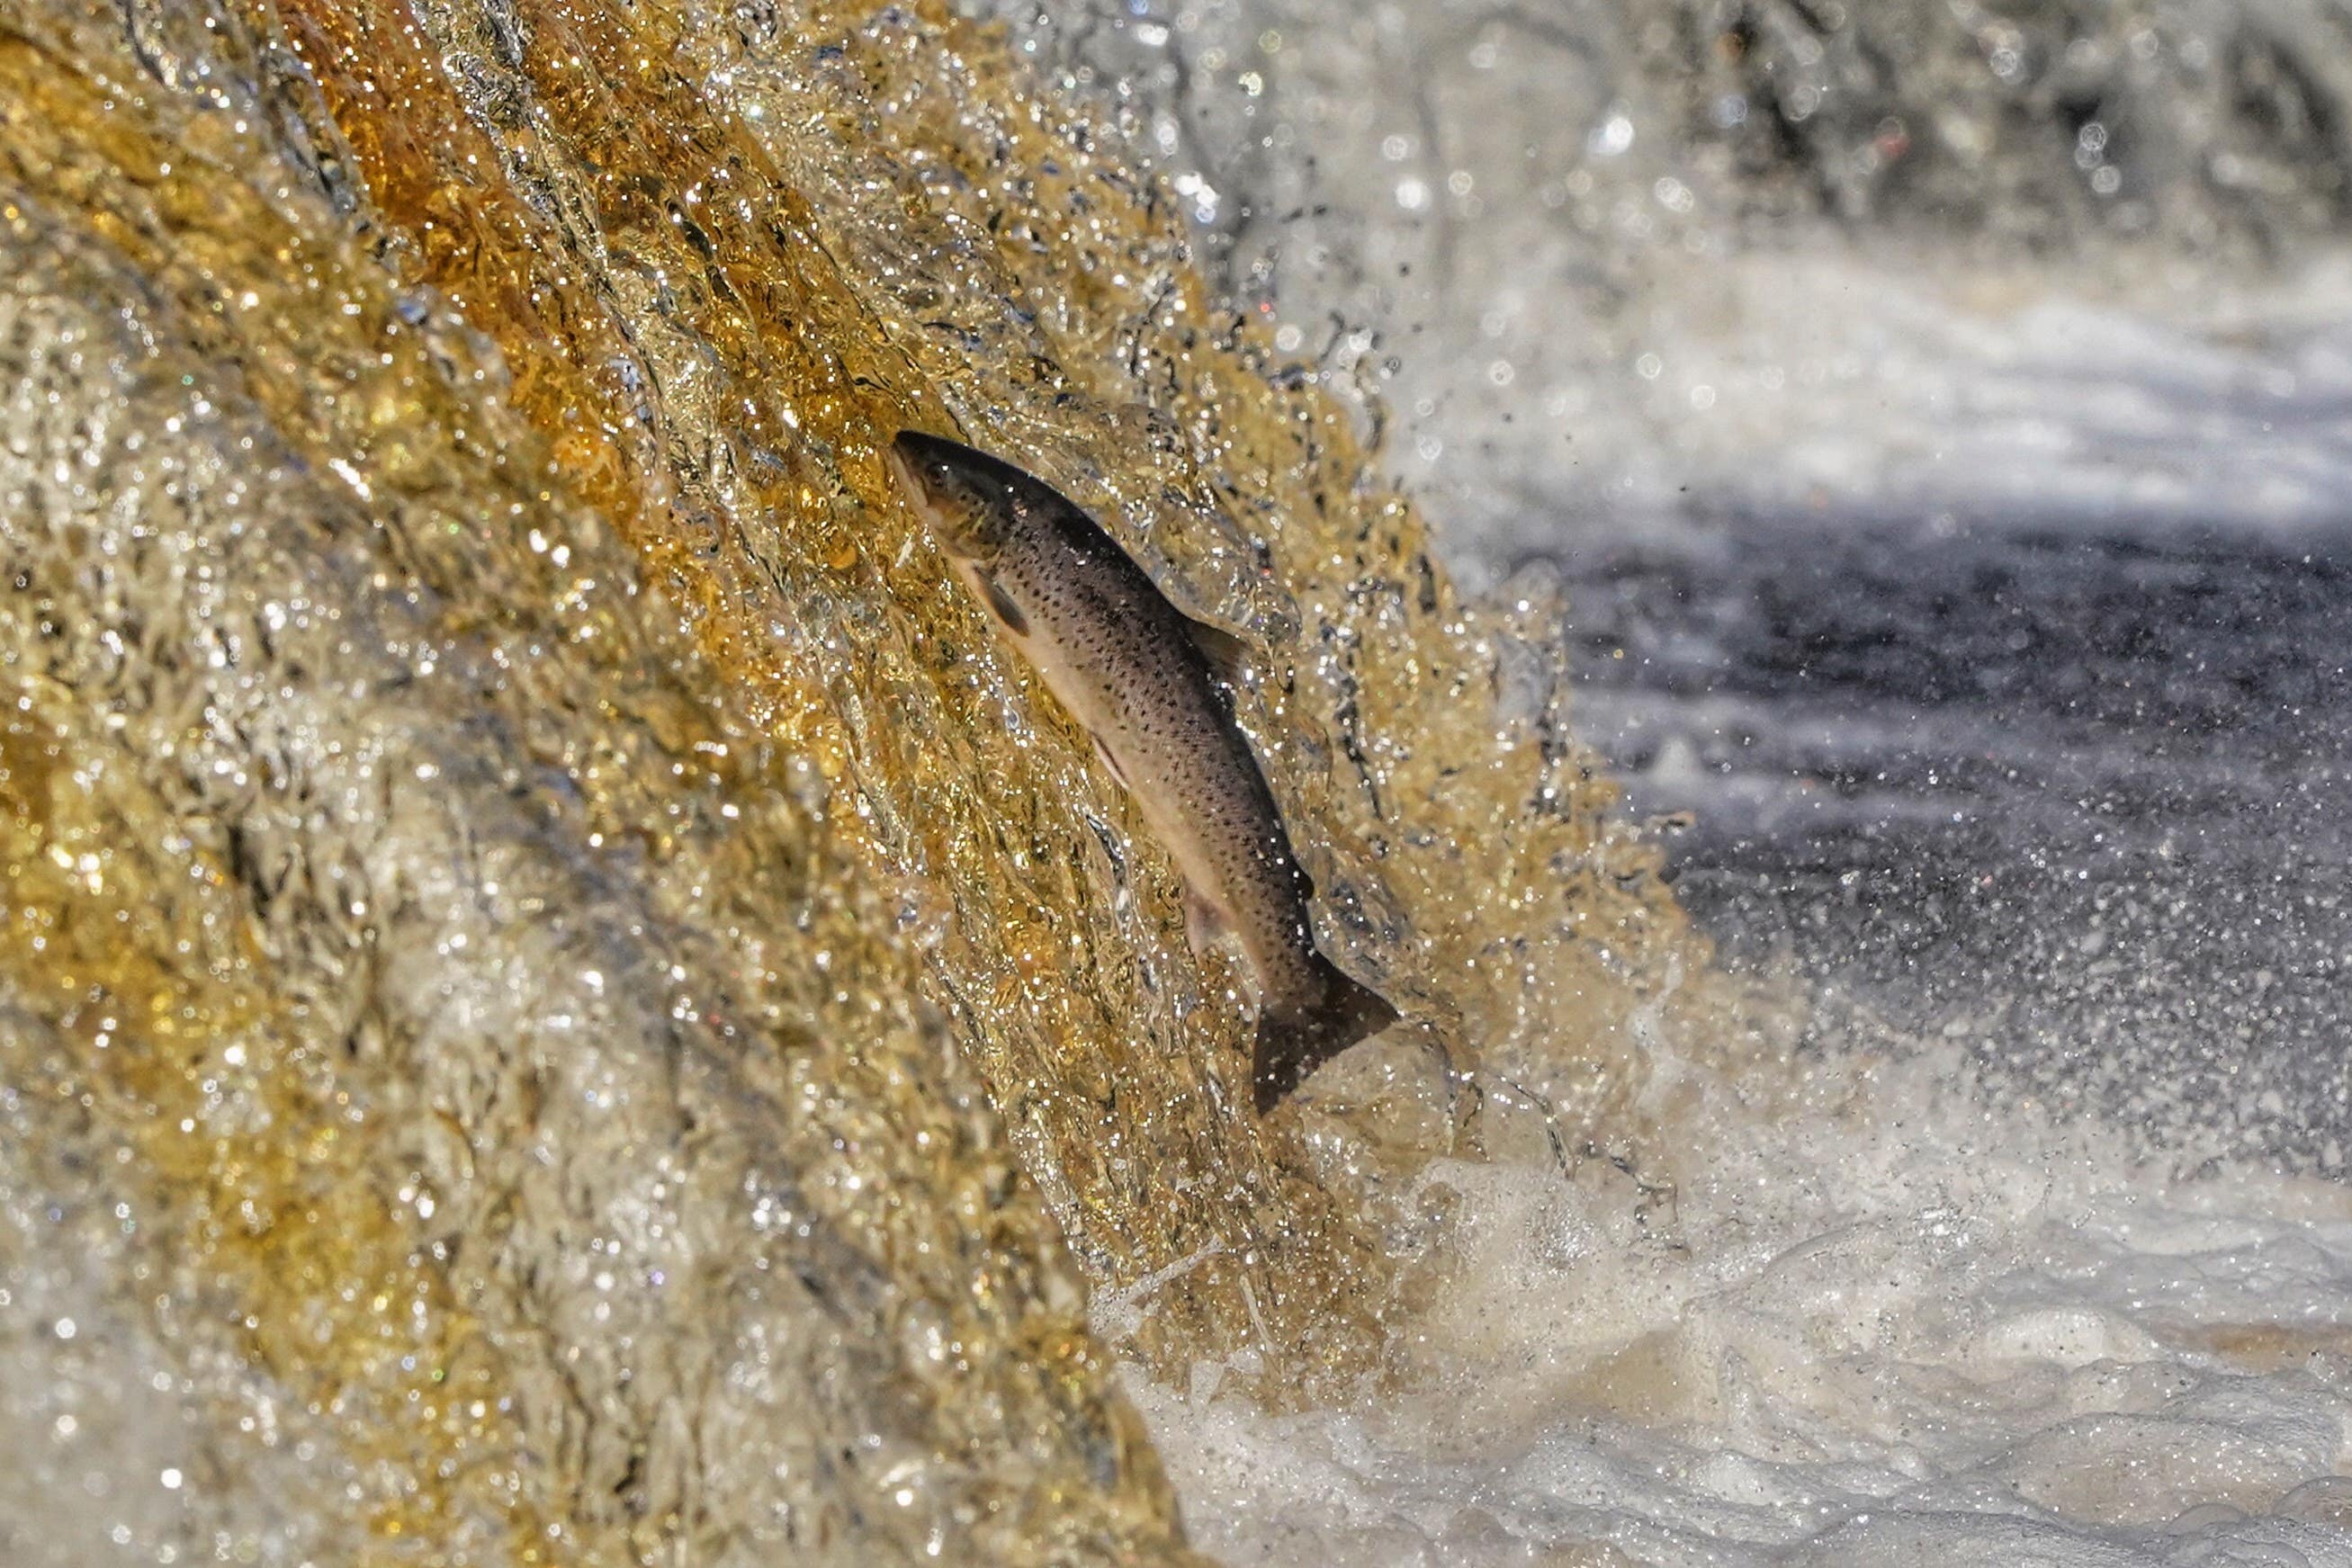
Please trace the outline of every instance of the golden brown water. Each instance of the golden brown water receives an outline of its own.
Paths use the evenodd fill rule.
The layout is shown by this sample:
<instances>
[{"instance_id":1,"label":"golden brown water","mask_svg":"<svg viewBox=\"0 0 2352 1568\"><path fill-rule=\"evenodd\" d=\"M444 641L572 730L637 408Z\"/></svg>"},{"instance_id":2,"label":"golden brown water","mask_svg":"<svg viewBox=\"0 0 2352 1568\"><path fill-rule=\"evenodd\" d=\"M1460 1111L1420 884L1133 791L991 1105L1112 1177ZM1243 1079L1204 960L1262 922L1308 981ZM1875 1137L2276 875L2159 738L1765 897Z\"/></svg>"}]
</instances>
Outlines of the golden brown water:
<instances>
[{"instance_id":1,"label":"golden brown water","mask_svg":"<svg viewBox=\"0 0 2352 1568\"><path fill-rule=\"evenodd\" d=\"M1393 1356L1391 1332L1442 1275L1443 1195L1410 1179L1428 1154L1542 1131L1446 1102L1433 1054L1402 1030L1263 1124L1247 1111L1247 1018L1229 964L1190 955L1171 870L1074 727L997 645L880 471L878 447L905 423L951 430L1027 465L1094 509L1191 611L1244 630L1265 653L1243 708L1325 901L1326 936L1467 1068L1504 1071L1554 1101L1569 1141L1636 1146L1672 1103L1643 1072L1644 1031L1727 1042L1725 998L1559 711L1553 605L1465 606L1359 445L1349 410L1204 292L1171 207L1080 110L1040 93L999 41L936 6L289 4L170 7L10 0L0 24L0 861L1 1366L85 1405L21 1484L64 1486L152 1423L192 1435L168 1503L58 1505L56 1526L0 1542L62 1563L119 1509L137 1553L179 1539L343 1563L1181 1561L1171 1500L1109 1377L1112 1349L1164 1373L1216 1361L1283 1404L1328 1397ZM69 1337L39 1301L87 1298Z\"/></svg>"}]
</instances>

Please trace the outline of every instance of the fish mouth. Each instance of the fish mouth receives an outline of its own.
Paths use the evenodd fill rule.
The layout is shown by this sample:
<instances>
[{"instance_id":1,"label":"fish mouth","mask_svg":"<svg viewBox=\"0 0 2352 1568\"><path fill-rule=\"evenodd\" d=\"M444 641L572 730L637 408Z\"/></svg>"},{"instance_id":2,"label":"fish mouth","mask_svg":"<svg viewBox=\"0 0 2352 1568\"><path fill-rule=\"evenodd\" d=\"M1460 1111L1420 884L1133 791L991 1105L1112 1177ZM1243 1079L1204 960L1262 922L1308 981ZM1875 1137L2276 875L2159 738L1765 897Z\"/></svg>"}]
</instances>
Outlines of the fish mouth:
<instances>
[{"instance_id":1,"label":"fish mouth","mask_svg":"<svg viewBox=\"0 0 2352 1568\"><path fill-rule=\"evenodd\" d=\"M950 521L961 487L956 481L967 467L963 448L950 441L912 429L899 430L883 454L885 467L903 491L934 522Z\"/></svg>"},{"instance_id":2,"label":"fish mouth","mask_svg":"<svg viewBox=\"0 0 2352 1568\"><path fill-rule=\"evenodd\" d=\"M967 450L955 443L908 428L898 433L883 453L884 466L940 545L952 557L966 558L980 554L982 542L971 514L973 499L960 481L969 465Z\"/></svg>"},{"instance_id":3,"label":"fish mouth","mask_svg":"<svg viewBox=\"0 0 2352 1568\"><path fill-rule=\"evenodd\" d=\"M919 449L912 450L907 438L910 432L903 434L882 452L884 468L920 522L940 545L955 554L961 533L954 526L953 509L947 497L927 479Z\"/></svg>"},{"instance_id":4,"label":"fish mouth","mask_svg":"<svg viewBox=\"0 0 2352 1568\"><path fill-rule=\"evenodd\" d=\"M901 431L881 454L886 472L909 498L928 505L932 499L929 487L923 480L920 465L920 447L915 444L922 438L913 431Z\"/></svg>"},{"instance_id":5,"label":"fish mouth","mask_svg":"<svg viewBox=\"0 0 2352 1568\"><path fill-rule=\"evenodd\" d=\"M968 473L980 455L956 442L907 427L897 432L885 455L896 472L919 493L936 496L941 487L938 480Z\"/></svg>"},{"instance_id":6,"label":"fish mouth","mask_svg":"<svg viewBox=\"0 0 2352 1568\"><path fill-rule=\"evenodd\" d=\"M891 443L892 450L909 461L931 460L935 461L947 460L964 449L960 444L908 426L898 431Z\"/></svg>"}]
</instances>

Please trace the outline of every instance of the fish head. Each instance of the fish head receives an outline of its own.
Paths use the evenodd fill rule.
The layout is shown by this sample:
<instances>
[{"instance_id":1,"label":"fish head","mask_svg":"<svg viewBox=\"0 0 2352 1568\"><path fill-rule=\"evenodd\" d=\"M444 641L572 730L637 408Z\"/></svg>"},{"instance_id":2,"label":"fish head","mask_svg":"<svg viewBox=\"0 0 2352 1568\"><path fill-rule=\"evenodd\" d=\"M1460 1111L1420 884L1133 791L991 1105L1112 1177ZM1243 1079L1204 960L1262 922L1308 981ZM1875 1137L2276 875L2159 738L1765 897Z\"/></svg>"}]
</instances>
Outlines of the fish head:
<instances>
[{"instance_id":1,"label":"fish head","mask_svg":"<svg viewBox=\"0 0 2352 1568\"><path fill-rule=\"evenodd\" d=\"M959 443L908 429L898 433L886 454L886 466L944 550L965 561L983 564L995 560L1013 544L1035 500L1035 482L1000 461Z\"/></svg>"}]
</instances>

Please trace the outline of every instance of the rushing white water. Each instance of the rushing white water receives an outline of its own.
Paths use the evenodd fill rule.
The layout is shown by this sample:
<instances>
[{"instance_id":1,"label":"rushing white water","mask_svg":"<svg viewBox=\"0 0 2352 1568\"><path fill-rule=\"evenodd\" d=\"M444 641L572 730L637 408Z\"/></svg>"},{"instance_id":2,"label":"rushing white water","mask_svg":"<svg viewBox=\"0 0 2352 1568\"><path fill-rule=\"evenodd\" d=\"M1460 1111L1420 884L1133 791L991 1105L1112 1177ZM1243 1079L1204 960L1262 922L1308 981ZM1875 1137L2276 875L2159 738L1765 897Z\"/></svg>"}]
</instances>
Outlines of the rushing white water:
<instances>
[{"instance_id":1,"label":"rushing white water","mask_svg":"<svg viewBox=\"0 0 2352 1568\"><path fill-rule=\"evenodd\" d=\"M2337 1186L2238 1170L2176 1185L2149 1178L2095 1126L2065 1131L1982 1106L1949 1052L1823 1070L1803 1113L1765 1120L1728 1112L1699 1131L1708 1175L1682 1187L1676 1233L1630 1239L1617 1215L1541 1168L1460 1167L1436 1176L1469 1198L1470 1262L1407 1379L1349 1409L1276 1419L1215 1395L1208 1368L1187 1392L1134 1385L1177 1478L1195 1538L1233 1563L1266 1564L1808 1563L2197 1563L2323 1564L2352 1562L2352 1480L2343 1479L2352 1400L2352 1203Z\"/></svg>"},{"instance_id":2,"label":"rushing white water","mask_svg":"<svg viewBox=\"0 0 2352 1568\"><path fill-rule=\"evenodd\" d=\"M0 1116L0 1563L1129 1562L1176 1555L1154 1468L1111 1401L1048 1215L1095 1270L1105 1329L1165 1312L1166 1345L1362 1347L1388 1274L1328 1279L1363 1233L1218 1099L1203 1038L1160 1051L1193 998L1170 902L1136 898L1108 782L1040 727L858 458L918 405L1003 413L1097 476L1296 425L1225 349L1128 176L969 37L948 45L935 7L452 4L112 8L59 0L0 25L0 362L5 615ZM1355 388L1474 581L1568 586L1588 734L1650 811L1694 808L1675 869L1728 959L1787 976L1811 1024L1793 1059L1740 1062L1666 1008L1517 1014L1647 1045L1648 1080L1606 1075L1647 1113L1641 1189L1603 1157L1572 1167L1509 1082L1482 1083L1491 1159L1432 1166L1403 1215L1454 1267L1377 1383L1272 1416L1243 1355L1129 1376L1202 1545L1237 1564L2323 1563L2351 1562L2352 1237L2346 1186L2352 583L2341 497L2352 475L2352 109L2342 0L2041 0L2015 20L1959 0L1055 1L1035 33L1133 64L1097 73L1295 376ZM1559 803L1542 663L1439 591L1352 591L1418 546L1407 518L1327 555L1333 524L1269 531L1377 678L1300 664L1297 709L1392 699L1409 805L1381 863L1460 913L1500 882L1517 904L1591 824ZM1441 993L1468 1000L1509 942L1531 1004L1625 956L1617 943L1468 919ZM1578 916L1650 882L1624 845L1582 868ZM1496 717L1517 762L1480 795L1451 766ZM1150 975L1156 1022L1097 1060L1132 977ZM1293 520L1357 474L1275 466ZM1126 422L1146 369L1194 422ZM1231 604L1250 601L1248 553L1213 528Z\"/></svg>"},{"instance_id":3,"label":"rushing white water","mask_svg":"<svg viewBox=\"0 0 2352 1568\"><path fill-rule=\"evenodd\" d=\"M1472 524L1457 546L1475 559L1645 545L1720 549L1732 523L1823 516L1847 526L1948 531L1964 521L2154 538L2219 528L2291 541L2341 531L2352 464L2352 257L2327 254L2288 275L2243 284L2202 269L2138 280L2124 260L2075 269L1817 239L1697 266L1664 264L1620 363L1574 363L1579 322L1556 323L1564 364L1553 390L1482 410L1515 445L1488 461L1457 416L1407 444L1401 459ZM1513 432L1518 421L1544 424L1567 462Z\"/></svg>"},{"instance_id":4,"label":"rushing white water","mask_svg":"<svg viewBox=\"0 0 2352 1568\"><path fill-rule=\"evenodd\" d=\"M2352 719L2341 590L2352 486L2352 257L2323 235L2273 268L2183 243L1987 246L1955 229L1732 225L1703 151L1663 150L1608 8L1435 7L1355 22L1310 5L1209 5L1127 45L1186 68L1153 75L1092 34L1076 50L1122 79L1213 225L1240 207L1304 218L1240 225L1239 255L1291 338L1392 397L1391 465L1444 518L1465 571L1493 584L1531 559L1567 581L1585 666L1580 726L1626 769L1636 810L1698 812L1680 861L1690 901L1734 954L1804 977L1819 1025L1796 1106L1751 1104L1692 1065L1659 1063L1699 1099L1672 1225L1646 1231L1615 1193L1538 1162L1440 1169L1465 1216L1461 1273L1402 1374L1344 1408L1269 1417L1197 1367L1189 1388L1129 1381L1172 1469L1196 1543L1236 1564L1325 1565L2352 1564L2352 1192L2321 1174L2343 1170L2352 914L2340 892ZM1248 107L1223 106L1196 68L1208 56L1245 68ZM2336 42L2286 26L2294 46L2341 65Z\"/></svg>"}]
</instances>

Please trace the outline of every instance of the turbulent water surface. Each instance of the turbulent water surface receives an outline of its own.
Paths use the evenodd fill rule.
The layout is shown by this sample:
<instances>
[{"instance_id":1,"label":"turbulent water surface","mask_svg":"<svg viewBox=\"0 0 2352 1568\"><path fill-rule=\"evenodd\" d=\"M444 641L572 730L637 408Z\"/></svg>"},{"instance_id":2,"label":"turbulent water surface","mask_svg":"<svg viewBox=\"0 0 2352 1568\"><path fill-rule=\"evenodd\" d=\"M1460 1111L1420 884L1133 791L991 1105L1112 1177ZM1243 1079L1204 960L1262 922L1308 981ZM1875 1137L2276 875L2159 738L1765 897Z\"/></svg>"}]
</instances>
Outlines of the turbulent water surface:
<instances>
[{"instance_id":1,"label":"turbulent water surface","mask_svg":"<svg viewBox=\"0 0 2352 1568\"><path fill-rule=\"evenodd\" d=\"M1177 1378L1203 1363L1270 1409L1325 1400L1394 1359L1394 1326L1440 1287L1445 1209L1419 1171L1487 1140L1438 1068L1494 1062L1552 1093L1577 1144L1641 1154L1639 1030L1745 1051L1736 987L1700 981L1683 923L1561 716L1556 610L1467 607L1359 452L1351 414L1203 285L1181 217L1083 112L1045 96L1000 39L937 8L76 5L0 14L0 1540L11 1563L1179 1561L1175 1500L1112 1376L1112 1348ZM1024 461L1097 509L1184 603L1258 650L1241 705L1320 891L1325 939L1419 1020L1307 1108L1262 1121L1247 1109L1247 1016L1231 958L1189 952L1169 867L1069 723L993 640L880 471L880 448L902 424L953 430Z\"/></svg>"},{"instance_id":2,"label":"turbulent water surface","mask_svg":"<svg viewBox=\"0 0 2352 1568\"><path fill-rule=\"evenodd\" d=\"M2347 16L2336 5L1444 5L1346 11L1235 0L1110 23L1017 13L1026 39L1082 90L1118 82L1129 128L1187 196L1223 276L1342 384L1379 389L1388 460L1445 520L1453 559L1505 599L1566 587L1578 682L1575 723L1623 772L1636 814L1672 814L1677 894L1736 965L1801 981L1810 1031L1800 1100L1746 1104L1663 1047L1649 1057L1687 1159L1669 1226L1649 1230L1536 1164L1443 1170L1472 1240L1405 1385L1334 1413L1267 1418L1204 1379L1133 1381L1202 1542L1233 1561L1272 1563L2337 1563L2352 1560L2346 1508L2347 971L2352 954L2342 802L2352 765L2352 293L2342 239Z\"/></svg>"},{"instance_id":3,"label":"turbulent water surface","mask_svg":"<svg viewBox=\"0 0 2352 1568\"><path fill-rule=\"evenodd\" d=\"M0 1552L11 1563L1168 1563L2352 1564L2352 1206L2345 1194L2345 483L2352 477L2347 18L2332 4L1327 5L1305 0L1006 8L992 25L916 5L0 2ZM1263 1123L1246 1108L1247 1010L1232 956L1190 951L1171 869L1066 717L996 641L884 479L879 451L901 424L953 432L1024 463L1094 509L1181 603L1256 650L1239 706L1319 891L1320 940L1411 1018Z\"/></svg>"}]
</instances>

